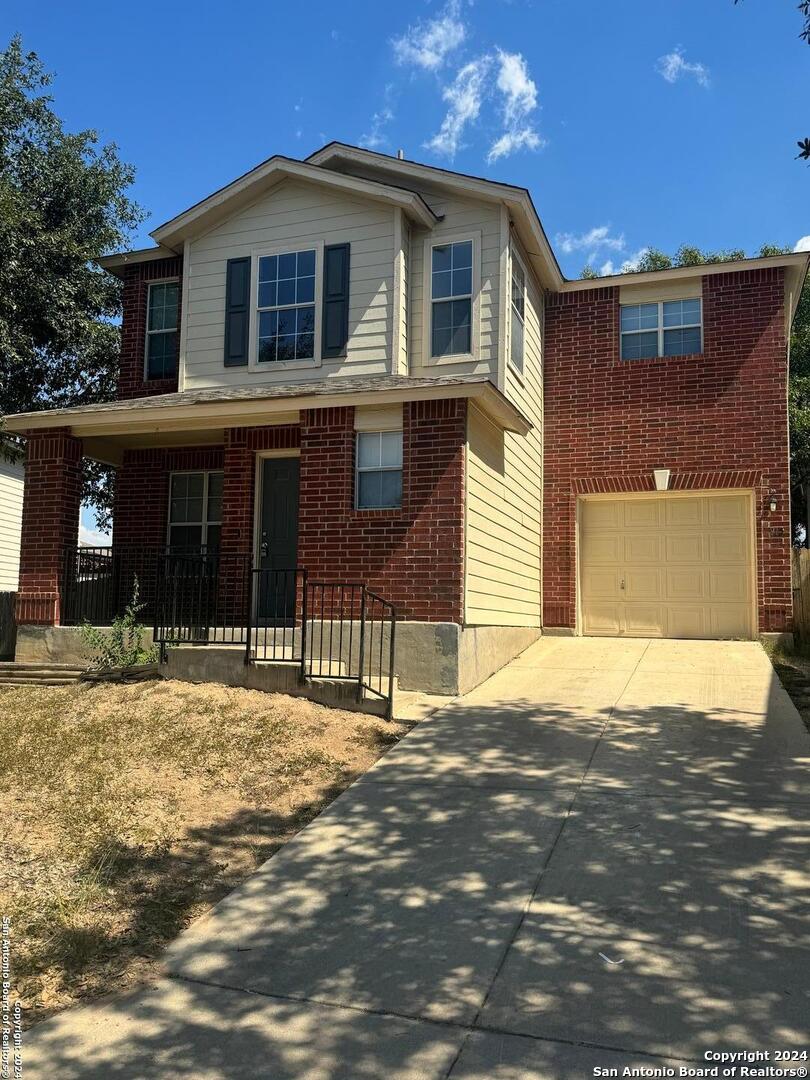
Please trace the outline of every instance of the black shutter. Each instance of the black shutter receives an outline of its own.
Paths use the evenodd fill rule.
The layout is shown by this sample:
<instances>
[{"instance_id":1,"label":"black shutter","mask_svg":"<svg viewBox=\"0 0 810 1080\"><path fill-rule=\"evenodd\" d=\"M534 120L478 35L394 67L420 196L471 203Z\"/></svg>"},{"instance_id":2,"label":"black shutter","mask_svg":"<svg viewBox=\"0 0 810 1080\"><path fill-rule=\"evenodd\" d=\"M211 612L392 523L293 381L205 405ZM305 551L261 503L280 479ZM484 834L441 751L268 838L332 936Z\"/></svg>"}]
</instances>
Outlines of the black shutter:
<instances>
[{"instance_id":1,"label":"black shutter","mask_svg":"<svg viewBox=\"0 0 810 1080\"><path fill-rule=\"evenodd\" d=\"M248 348L250 312L249 308L250 292L251 262L250 256L227 260L224 362L225 367L246 366L248 363Z\"/></svg>"},{"instance_id":2,"label":"black shutter","mask_svg":"<svg viewBox=\"0 0 810 1080\"><path fill-rule=\"evenodd\" d=\"M323 295L323 331L322 358L345 357L348 337L350 245L346 243L324 247Z\"/></svg>"}]
</instances>

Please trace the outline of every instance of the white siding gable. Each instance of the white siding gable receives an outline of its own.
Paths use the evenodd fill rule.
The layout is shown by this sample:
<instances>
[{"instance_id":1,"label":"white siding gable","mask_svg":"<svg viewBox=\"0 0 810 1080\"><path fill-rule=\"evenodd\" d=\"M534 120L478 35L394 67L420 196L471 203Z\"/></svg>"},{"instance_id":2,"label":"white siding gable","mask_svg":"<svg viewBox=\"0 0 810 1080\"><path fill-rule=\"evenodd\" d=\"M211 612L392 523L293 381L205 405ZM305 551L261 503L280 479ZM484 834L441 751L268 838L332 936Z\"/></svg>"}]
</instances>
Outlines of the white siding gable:
<instances>
[{"instance_id":1,"label":"white siding gable","mask_svg":"<svg viewBox=\"0 0 810 1080\"><path fill-rule=\"evenodd\" d=\"M338 374L357 375L390 374L393 332L395 251L394 242L394 212L390 207L303 182L286 181L251 206L244 209L188 245L186 306L183 313L184 337L181 359L181 388L187 390L203 388L318 379ZM340 243L351 244L349 334L346 358L313 363L298 362L292 372L289 367L256 366L225 368L223 364L226 260L253 254L264 248L297 250ZM255 360L256 341L251 342L251 360Z\"/></svg>"}]
</instances>

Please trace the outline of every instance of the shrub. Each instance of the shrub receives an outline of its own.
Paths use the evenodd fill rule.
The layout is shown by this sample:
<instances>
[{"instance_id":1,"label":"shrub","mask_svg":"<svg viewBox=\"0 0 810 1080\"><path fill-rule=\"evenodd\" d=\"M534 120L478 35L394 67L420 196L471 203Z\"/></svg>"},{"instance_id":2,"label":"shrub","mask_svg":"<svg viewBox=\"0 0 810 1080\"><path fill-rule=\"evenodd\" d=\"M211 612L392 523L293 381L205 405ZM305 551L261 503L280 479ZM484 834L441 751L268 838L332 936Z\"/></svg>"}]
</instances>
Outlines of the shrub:
<instances>
[{"instance_id":1,"label":"shrub","mask_svg":"<svg viewBox=\"0 0 810 1080\"><path fill-rule=\"evenodd\" d=\"M135 577L132 597L125 610L124 615L115 617L109 630L102 630L87 623L82 625L81 634L87 655L94 667L103 670L111 670L156 662L158 658L158 645L144 646L145 627L137 618L146 605L139 602L139 582Z\"/></svg>"}]
</instances>

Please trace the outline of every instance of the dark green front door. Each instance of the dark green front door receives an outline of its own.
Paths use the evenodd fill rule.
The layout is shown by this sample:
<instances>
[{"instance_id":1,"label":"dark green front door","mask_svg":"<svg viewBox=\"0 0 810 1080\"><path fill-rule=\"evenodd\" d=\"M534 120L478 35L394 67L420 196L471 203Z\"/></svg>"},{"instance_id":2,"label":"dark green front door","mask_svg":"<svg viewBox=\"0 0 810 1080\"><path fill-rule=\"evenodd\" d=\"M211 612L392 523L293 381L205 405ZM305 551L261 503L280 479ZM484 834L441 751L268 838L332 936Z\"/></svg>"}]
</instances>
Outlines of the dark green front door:
<instances>
[{"instance_id":1,"label":"dark green front door","mask_svg":"<svg viewBox=\"0 0 810 1080\"><path fill-rule=\"evenodd\" d=\"M269 458L262 460L261 513L259 543L259 568L274 572L260 575L261 581L259 592L258 615L263 620L290 620L295 616L295 577L292 572L297 565L299 493L299 458Z\"/></svg>"}]
</instances>

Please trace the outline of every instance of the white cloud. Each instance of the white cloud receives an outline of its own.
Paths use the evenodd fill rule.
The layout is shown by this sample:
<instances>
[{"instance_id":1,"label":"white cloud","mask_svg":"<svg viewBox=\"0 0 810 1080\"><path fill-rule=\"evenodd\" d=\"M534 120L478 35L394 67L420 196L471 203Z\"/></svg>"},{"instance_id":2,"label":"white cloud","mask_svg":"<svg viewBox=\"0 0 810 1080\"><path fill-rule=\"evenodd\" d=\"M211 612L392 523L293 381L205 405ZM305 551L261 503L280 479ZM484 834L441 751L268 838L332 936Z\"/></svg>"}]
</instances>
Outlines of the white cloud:
<instances>
[{"instance_id":1,"label":"white cloud","mask_svg":"<svg viewBox=\"0 0 810 1080\"><path fill-rule=\"evenodd\" d=\"M359 145L373 150L378 149L386 145L388 141L387 137L384 133L384 129L394 118L394 112L387 106L372 115L369 131L359 137Z\"/></svg>"},{"instance_id":2,"label":"white cloud","mask_svg":"<svg viewBox=\"0 0 810 1080\"><path fill-rule=\"evenodd\" d=\"M526 115L537 107L537 95L536 84L529 76L527 64L521 54L511 54L499 49L498 53L499 67L497 86L506 99L505 108L505 120L507 124L519 123Z\"/></svg>"},{"instance_id":3,"label":"white cloud","mask_svg":"<svg viewBox=\"0 0 810 1080\"><path fill-rule=\"evenodd\" d=\"M555 237L555 244L563 253L568 254L581 250L587 250L594 253L600 249L620 251L625 248L625 239L623 234L616 236L610 236L610 225L602 225L592 228L587 232L579 235L571 233L558 233Z\"/></svg>"},{"instance_id":4,"label":"white cloud","mask_svg":"<svg viewBox=\"0 0 810 1080\"><path fill-rule=\"evenodd\" d=\"M110 534L87 528L84 524L80 524L79 529L78 538L80 544L94 547L110 545L111 540Z\"/></svg>"},{"instance_id":5,"label":"white cloud","mask_svg":"<svg viewBox=\"0 0 810 1080\"><path fill-rule=\"evenodd\" d=\"M486 91L486 80L493 60L488 56L482 56L464 65L457 73L452 83L443 89L443 98L450 106L445 116L440 129L424 146L452 159L459 148L465 126L478 117Z\"/></svg>"},{"instance_id":6,"label":"white cloud","mask_svg":"<svg viewBox=\"0 0 810 1080\"><path fill-rule=\"evenodd\" d=\"M529 75L527 63L521 54L507 52L498 48L497 53L498 65L497 88L503 98L502 108L504 131L490 148L486 159L491 163L520 149L536 150L543 145L543 141L529 121L529 116L537 107L537 87Z\"/></svg>"},{"instance_id":7,"label":"white cloud","mask_svg":"<svg viewBox=\"0 0 810 1080\"><path fill-rule=\"evenodd\" d=\"M598 270L600 276L609 276L622 273L629 273L637 270L642 259L647 253L649 249L645 246L626 259L617 267L612 260L608 259Z\"/></svg>"},{"instance_id":8,"label":"white cloud","mask_svg":"<svg viewBox=\"0 0 810 1080\"><path fill-rule=\"evenodd\" d=\"M810 252L810 235L806 235L799 239L794 247L794 252Z\"/></svg>"},{"instance_id":9,"label":"white cloud","mask_svg":"<svg viewBox=\"0 0 810 1080\"><path fill-rule=\"evenodd\" d=\"M487 155L487 160L490 164L501 157L508 156L520 149L525 148L535 150L545 144L536 131L530 128L525 128L521 130L506 132L493 143Z\"/></svg>"},{"instance_id":10,"label":"white cloud","mask_svg":"<svg viewBox=\"0 0 810 1080\"><path fill-rule=\"evenodd\" d=\"M709 70L704 64L697 62L687 62L680 47L676 47L673 51L659 58L657 62L656 69L661 76L668 82L673 84L683 76L693 76L698 84L707 89L710 85Z\"/></svg>"},{"instance_id":11,"label":"white cloud","mask_svg":"<svg viewBox=\"0 0 810 1080\"><path fill-rule=\"evenodd\" d=\"M412 65L433 71L441 67L448 55L462 44L466 36L466 29L459 16L459 0L451 0L442 12L434 19L427 21L420 21L409 27L403 35L392 42L396 61L403 65Z\"/></svg>"}]
</instances>

